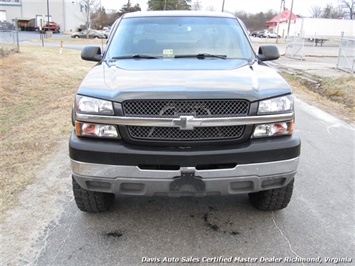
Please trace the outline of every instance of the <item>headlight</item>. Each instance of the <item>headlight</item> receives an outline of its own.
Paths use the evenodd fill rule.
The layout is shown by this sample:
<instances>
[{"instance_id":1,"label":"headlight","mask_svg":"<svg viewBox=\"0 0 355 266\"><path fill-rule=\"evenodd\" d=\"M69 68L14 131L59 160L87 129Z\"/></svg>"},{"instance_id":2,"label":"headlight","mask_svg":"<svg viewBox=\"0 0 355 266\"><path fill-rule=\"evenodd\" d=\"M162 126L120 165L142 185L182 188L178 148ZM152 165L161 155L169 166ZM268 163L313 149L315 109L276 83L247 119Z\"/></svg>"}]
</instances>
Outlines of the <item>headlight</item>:
<instances>
[{"instance_id":1,"label":"headlight","mask_svg":"<svg viewBox=\"0 0 355 266\"><path fill-rule=\"evenodd\" d=\"M265 100L259 102L258 114L267 114L274 113L289 112L293 111L293 95L286 95L288 96L284 96L276 98Z\"/></svg>"},{"instance_id":2,"label":"headlight","mask_svg":"<svg viewBox=\"0 0 355 266\"><path fill-rule=\"evenodd\" d=\"M264 124L256 125L252 138L257 138L270 137L279 136L292 135L293 131L293 120L286 122L273 123L269 124Z\"/></svg>"},{"instance_id":3,"label":"headlight","mask_svg":"<svg viewBox=\"0 0 355 266\"><path fill-rule=\"evenodd\" d=\"M117 126L101 124L88 123L84 123L76 121L76 134L81 137L84 136L90 137L107 138L120 138L120 136L116 127Z\"/></svg>"},{"instance_id":4,"label":"headlight","mask_svg":"<svg viewBox=\"0 0 355 266\"><path fill-rule=\"evenodd\" d=\"M114 115L112 102L84 96L77 95L79 96L76 96L76 111L82 113L96 114L109 115Z\"/></svg>"}]
</instances>

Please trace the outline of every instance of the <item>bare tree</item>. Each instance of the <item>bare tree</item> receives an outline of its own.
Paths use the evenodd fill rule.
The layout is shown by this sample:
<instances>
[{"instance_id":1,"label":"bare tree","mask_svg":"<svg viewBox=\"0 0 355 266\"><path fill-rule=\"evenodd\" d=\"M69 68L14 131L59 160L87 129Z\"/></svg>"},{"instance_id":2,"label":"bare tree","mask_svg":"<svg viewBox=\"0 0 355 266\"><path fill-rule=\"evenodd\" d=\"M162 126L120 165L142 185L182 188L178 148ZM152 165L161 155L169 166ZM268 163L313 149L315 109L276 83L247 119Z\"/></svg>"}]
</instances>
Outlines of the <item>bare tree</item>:
<instances>
[{"instance_id":1,"label":"bare tree","mask_svg":"<svg viewBox=\"0 0 355 266\"><path fill-rule=\"evenodd\" d=\"M206 9L206 11L216 11L216 10L214 6L208 6Z\"/></svg>"},{"instance_id":2,"label":"bare tree","mask_svg":"<svg viewBox=\"0 0 355 266\"><path fill-rule=\"evenodd\" d=\"M81 19L85 24L85 27L89 29L91 28L91 14L99 9L100 5L99 0L83 0L79 3L80 13L78 13Z\"/></svg>"},{"instance_id":3,"label":"bare tree","mask_svg":"<svg viewBox=\"0 0 355 266\"><path fill-rule=\"evenodd\" d=\"M247 13L244 11L237 11L233 14L243 21L248 30L252 31L259 30L265 28L265 22L270 20L277 15L277 12L273 10L268 10L266 13L262 12L256 13L258 14Z\"/></svg>"},{"instance_id":4,"label":"bare tree","mask_svg":"<svg viewBox=\"0 0 355 266\"><path fill-rule=\"evenodd\" d=\"M322 15L322 7L320 6L312 6L310 9L312 19L313 18L320 18Z\"/></svg>"},{"instance_id":5,"label":"bare tree","mask_svg":"<svg viewBox=\"0 0 355 266\"><path fill-rule=\"evenodd\" d=\"M339 0L340 5L341 4L343 8L348 10L349 16L351 20L355 18L355 13L354 15L355 11L354 8L355 4L355 0Z\"/></svg>"},{"instance_id":6,"label":"bare tree","mask_svg":"<svg viewBox=\"0 0 355 266\"><path fill-rule=\"evenodd\" d=\"M338 7L334 7L333 5L328 3L324 8L322 12L321 18L330 18L334 19L345 16L344 15L344 12L340 9Z\"/></svg>"},{"instance_id":7,"label":"bare tree","mask_svg":"<svg viewBox=\"0 0 355 266\"><path fill-rule=\"evenodd\" d=\"M202 9L202 5L200 4L199 0L197 0L193 2L191 8L191 10L201 10Z\"/></svg>"}]
</instances>

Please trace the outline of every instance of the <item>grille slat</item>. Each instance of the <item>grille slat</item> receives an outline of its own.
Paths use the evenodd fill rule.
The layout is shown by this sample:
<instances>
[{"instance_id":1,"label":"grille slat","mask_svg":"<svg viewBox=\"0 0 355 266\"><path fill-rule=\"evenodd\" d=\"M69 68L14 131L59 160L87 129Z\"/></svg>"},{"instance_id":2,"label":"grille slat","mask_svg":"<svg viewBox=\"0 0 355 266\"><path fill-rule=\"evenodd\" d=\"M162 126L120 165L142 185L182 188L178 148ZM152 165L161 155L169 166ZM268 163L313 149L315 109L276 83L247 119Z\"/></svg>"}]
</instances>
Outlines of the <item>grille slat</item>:
<instances>
[{"instance_id":1,"label":"grille slat","mask_svg":"<svg viewBox=\"0 0 355 266\"><path fill-rule=\"evenodd\" d=\"M190 141L213 140L239 139L243 134L244 126L236 126L214 127L204 127L196 128L193 130L180 130L179 128L169 127L149 127L133 126L129 126L128 129L130 135L133 139L146 140L174 141Z\"/></svg>"},{"instance_id":2,"label":"grille slat","mask_svg":"<svg viewBox=\"0 0 355 266\"><path fill-rule=\"evenodd\" d=\"M183 115L191 115L197 118L222 117L230 117L245 116L249 114L250 102L245 100L130 100L122 103L123 113L125 116L138 117L173 118L177 118ZM135 126L127 126L126 129L131 140L140 141L175 142L182 141L192 143L192 142L211 141L237 140L243 137L245 126L200 127L196 127L192 130L182 130L177 127L157 127Z\"/></svg>"},{"instance_id":3,"label":"grille slat","mask_svg":"<svg viewBox=\"0 0 355 266\"><path fill-rule=\"evenodd\" d=\"M127 101L122 104L124 113L127 116L161 117L178 117L182 114L190 114L196 117L227 117L247 115L249 110L249 102L245 100L135 100L133 101Z\"/></svg>"}]
</instances>

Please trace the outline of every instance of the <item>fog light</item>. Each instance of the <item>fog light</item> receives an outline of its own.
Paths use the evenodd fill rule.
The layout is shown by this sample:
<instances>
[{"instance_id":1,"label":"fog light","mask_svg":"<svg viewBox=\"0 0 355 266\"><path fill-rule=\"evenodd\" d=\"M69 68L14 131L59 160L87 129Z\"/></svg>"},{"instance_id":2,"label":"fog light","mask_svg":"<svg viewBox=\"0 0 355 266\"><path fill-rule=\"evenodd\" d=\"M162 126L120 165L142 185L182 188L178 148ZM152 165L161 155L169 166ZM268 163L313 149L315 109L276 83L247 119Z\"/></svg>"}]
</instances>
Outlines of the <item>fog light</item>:
<instances>
[{"instance_id":1,"label":"fog light","mask_svg":"<svg viewBox=\"0 0 355 266\"><path fill-rule=\"evenodd\" d=\"M293 129L293 119L292 121L268 124L261 124L256 126L253 133L252 137L255 138L270 137L277 136L292 135Z\"/></svg>"},{"instance_id":2,"label":"fog light","mask_svg":"<svg viewBox=\"0 0 355 266\"><path fill-rule=\"evenodd\" d=\"M83 123L76 121L76 132L77 136L97 137L100 138L120 138L116 126L110 125L99 124L87 123Z\"/></svg>"}]
</instances>

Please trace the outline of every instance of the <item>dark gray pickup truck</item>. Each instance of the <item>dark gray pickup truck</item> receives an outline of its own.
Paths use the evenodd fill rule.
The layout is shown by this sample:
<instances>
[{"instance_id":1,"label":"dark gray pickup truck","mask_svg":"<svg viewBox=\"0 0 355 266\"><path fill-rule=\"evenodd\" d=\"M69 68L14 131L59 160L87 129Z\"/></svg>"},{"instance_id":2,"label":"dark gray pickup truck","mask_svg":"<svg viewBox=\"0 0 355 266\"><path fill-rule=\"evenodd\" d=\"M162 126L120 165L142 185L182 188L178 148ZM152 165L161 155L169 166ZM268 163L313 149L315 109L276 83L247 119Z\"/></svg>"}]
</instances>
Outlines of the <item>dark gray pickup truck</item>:
<instances>
[{"instance_id":1,"label":"dark gray pickup truck","mask_svg":"<svg viewBox=\"0 0 355 266\"><path fill-rule=\"evenodd\" d=\"M214 12L171 11L167 12L140 12L124 14L114 25L105 52L100 47L90 46L84 48L81 55L84 60L98 61L97 65L88 73L78 89L73 109L73 123L75 127L70 137L69 148L72 170L74 196L79 209L88 212L100 212L108 210L114 201L115 195L154 196L196 196L248 194L252 204L259 210L278 210L286 207L291 199L295 175L297 171L300 152L300 138L293 133L295 113L291 88L280 75L262 62L279 58L278 48L271 45L260 46L257 55L254 51L242 22L230 14Z\"/></svg>"}]
</instances>

